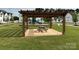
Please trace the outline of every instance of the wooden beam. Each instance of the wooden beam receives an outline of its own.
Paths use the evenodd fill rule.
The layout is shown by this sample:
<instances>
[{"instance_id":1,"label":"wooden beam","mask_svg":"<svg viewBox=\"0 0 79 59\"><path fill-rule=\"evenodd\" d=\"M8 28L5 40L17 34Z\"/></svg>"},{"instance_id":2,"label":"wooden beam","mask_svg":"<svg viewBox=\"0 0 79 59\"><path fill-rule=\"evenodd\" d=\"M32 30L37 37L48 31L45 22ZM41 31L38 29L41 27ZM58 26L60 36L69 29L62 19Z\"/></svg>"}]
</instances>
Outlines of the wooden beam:
<instances>
[{"instance_id":1,"label":"wooden beam","mask_svg":"<svg viewBox=\"0 0 79 59\"><path fill-rule=\"evenodd\" d=\"M63 16L63 20L62 24L63 22L63 28L62 33L64 36L65 32L65 16Z\"/></svg>"},{"instance_id":2,"label":"wooden beam","mask_svg":"<svg viewBox=\"0 0 79 59\"><path fill-rule=\"evenodd\" d=\"M23 16L23 36L25 36L25 16Z\"/></svg>"},{"instance_id":3,"label":"wooden beam","mask_svg":"<svg viewBox=\"0 0 79 59\"><path fill-rule=\"evenodd\" d=\"M28 28L28 17L27 16L25 17L26 21L25 19L26 25L26 31Z\"/></svg>"}]
</instances>

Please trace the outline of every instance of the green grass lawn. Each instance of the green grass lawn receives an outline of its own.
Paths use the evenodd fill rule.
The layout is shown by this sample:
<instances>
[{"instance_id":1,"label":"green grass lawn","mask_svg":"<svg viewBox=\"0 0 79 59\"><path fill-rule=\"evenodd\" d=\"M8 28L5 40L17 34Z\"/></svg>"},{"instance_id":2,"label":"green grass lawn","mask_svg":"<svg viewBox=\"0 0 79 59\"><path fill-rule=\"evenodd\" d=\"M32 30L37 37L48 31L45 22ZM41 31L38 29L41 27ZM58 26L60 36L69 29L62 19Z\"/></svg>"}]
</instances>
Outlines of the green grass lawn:
<instances>
[{"instance_id":1,"label":"green grass lawn","mask_svg":"<svg viewBox=\"0 0 79 59\"><path fill-rule=\"evenodd\" d=\"M1 26L0 27L0 49L5 50L29 50L27 49L34 50L38 50L36 49L42 50L46 49L47 50L53 50L51 49L55 50L68 49L68 50L71 49L69 50L74 49L72 50L76 49L79 49L79 27L66 27L66 31L65 35L59 36L42 36L38 37L40 36L36 37L22 37L22 26L18 24L6 24ZM54 26L52 27L60 31L58 27L59 26Z\"/></svg>"}]
</instances>

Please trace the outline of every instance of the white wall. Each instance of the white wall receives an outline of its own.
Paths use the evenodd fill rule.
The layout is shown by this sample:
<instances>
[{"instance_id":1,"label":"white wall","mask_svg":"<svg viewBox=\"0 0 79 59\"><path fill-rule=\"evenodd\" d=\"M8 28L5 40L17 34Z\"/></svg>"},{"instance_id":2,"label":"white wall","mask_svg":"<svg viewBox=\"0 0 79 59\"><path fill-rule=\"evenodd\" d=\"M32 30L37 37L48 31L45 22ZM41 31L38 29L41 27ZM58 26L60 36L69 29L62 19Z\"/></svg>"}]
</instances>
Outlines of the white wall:
<instances>
[{"instance_id":1,"label":"white wall","mask_svg":"<svg viewBox=\"0 0 79 59\"><path fill-rule=\"evenodd\" d=\"M10 13L8 16L9 20L9 22L12 17L12 15Z\"/></svg>"},{"instance_id":2,"label":"white wall","mask_svg":"<svg viewBox=\"0 0 79 59\"><path fill-rule=\"evenodd\" d=\"M3 14L4 13L0 12L0 23L3 23Z\"/></svg>"},{"instance_id":3,"label":"white wall","mask_svg":"<svg viewBox=\"0 0 79 59\"><path fill-rule=\"evenodd\" d=\"M66 22L73 22L73 19L71 14L69 13L67 13L67 15L65 17Z\"/></svg>"}]
</instances>

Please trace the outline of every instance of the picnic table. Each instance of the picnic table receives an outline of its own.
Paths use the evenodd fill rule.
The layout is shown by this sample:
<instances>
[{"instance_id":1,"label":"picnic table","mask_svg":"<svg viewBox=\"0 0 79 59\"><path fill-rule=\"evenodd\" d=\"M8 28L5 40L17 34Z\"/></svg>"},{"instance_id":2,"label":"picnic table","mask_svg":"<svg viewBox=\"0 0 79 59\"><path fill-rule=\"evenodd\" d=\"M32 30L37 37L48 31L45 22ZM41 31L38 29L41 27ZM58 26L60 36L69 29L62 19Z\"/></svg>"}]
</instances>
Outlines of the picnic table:
<instances>
[{"instance_id":1,"label":"picnic table","mask_svg":"<svg viewBox=\"0 0 79 59\"><path fill-rule=\"evenodd\" d=\"M40 32L45 32L43 31L47 32L47 25L45 24L41 24L39 25L37 30Z\"/></svg>"}]
</instances>

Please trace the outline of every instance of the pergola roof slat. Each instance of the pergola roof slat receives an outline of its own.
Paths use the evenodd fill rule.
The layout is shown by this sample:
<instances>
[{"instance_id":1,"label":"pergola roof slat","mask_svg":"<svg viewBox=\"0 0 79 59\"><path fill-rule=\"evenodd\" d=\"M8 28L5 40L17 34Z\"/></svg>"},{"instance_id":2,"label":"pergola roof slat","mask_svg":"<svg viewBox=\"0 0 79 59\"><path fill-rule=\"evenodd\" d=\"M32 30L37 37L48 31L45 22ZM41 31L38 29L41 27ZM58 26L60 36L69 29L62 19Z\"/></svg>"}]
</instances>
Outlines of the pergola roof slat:
<instances>
[{"instance_id":1,"label":"pergola roof slat","mask_svg":"<svg viewBox=\"0 0 79 59\"><path fill-rule=\"evenodd\" d=\"M21 13L23 15L25 15L29 17L46 17L44 16L48 17L52 17L61 16L65 16L67 12L66 11L62 12L58 11L60 12L57 11L56 13L56 11L52 12L42 12L30 11L26 11L22 10L18 12Z\"/></svg>"}]
</instances>

